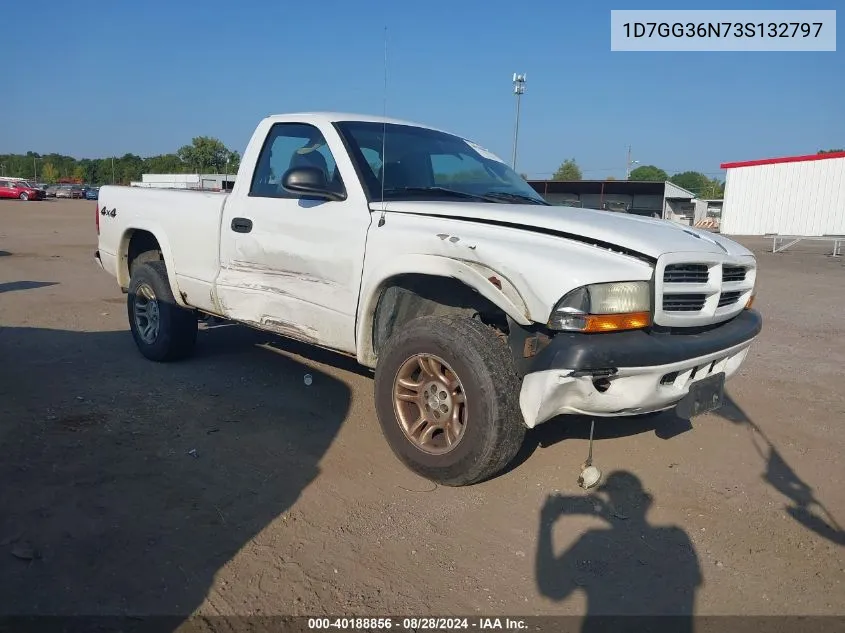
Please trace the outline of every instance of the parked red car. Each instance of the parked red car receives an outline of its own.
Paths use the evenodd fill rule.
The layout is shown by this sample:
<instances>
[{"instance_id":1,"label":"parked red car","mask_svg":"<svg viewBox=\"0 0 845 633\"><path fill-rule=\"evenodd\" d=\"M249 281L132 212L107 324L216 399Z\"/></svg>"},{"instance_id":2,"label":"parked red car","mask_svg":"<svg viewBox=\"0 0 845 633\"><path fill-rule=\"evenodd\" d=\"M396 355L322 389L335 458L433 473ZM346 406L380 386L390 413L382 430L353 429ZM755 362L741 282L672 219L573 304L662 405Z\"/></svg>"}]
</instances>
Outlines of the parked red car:
<instances>
[{"instance_id":1,"label":"parked red car","mask_svg":"<svg viewBox=\"0 0 845 633\"><path fill-rule=\"evenodd\" d=\"M17 198L25 201L30 200L40 200L44 199L44 192L40 190L31 187L19 181L13 181L0 179L0 198Z\"/></svg>"}]
</instances>

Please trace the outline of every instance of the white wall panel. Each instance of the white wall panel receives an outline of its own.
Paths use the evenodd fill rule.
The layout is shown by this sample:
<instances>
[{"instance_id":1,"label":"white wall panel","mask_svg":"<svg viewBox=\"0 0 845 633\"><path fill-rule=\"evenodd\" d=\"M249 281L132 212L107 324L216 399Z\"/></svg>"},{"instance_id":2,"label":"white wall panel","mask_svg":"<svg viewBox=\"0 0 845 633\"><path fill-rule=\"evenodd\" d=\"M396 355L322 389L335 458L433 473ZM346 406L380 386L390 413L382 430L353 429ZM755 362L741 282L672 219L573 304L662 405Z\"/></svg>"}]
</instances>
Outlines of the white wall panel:
<instances>
[{"instance_id":1,"label":"white wall panel","mask_svg":"<svg viewBox=\"0 0 845 633\"><path fill-rule=\"evenodd\" d=\"M727 168L726 185L720 231L729 235L754 235L773 234L810 236L827 235L845 235L845 156L827 159L777 163Z\"/></svg>"}]
</instances>

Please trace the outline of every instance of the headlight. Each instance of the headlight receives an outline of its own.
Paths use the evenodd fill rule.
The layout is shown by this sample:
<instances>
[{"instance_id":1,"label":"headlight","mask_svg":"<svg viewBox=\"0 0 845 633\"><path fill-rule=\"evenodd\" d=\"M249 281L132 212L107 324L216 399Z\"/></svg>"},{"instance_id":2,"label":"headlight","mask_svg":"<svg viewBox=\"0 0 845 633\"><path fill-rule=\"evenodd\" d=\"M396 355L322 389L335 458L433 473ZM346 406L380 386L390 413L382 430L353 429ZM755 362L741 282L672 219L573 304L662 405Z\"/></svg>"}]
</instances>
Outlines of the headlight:
<instances>
[{"instance_id":1,"label":"headlight","mask_svg":"<svg viewBox=\"0 0 845 633\"><path fill-rule=\"evenodd\" d=\"M639 329L650 325L651 319L650 283L643 281L630 281L587 285L571 291L560 300L551 313L548 325L549 329L587 332L600 332Z\"/></svg>"}]
</instances>

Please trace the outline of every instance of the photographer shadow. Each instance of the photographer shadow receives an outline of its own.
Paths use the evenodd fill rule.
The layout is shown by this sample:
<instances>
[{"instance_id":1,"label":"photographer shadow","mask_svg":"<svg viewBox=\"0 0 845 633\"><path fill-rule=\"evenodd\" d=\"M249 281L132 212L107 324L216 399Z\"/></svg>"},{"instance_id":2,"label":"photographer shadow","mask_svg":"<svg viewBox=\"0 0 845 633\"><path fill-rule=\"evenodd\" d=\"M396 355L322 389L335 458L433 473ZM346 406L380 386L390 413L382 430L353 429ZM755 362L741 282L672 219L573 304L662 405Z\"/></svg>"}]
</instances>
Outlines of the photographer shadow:
<instances>
[{"instance_id":1,"label":"photographer shadow","mask_svg":"<svg viewBox=\"0 0 845 633\"><path fill-rule=\"evenodd\" d=\"M581 631L618 630L626 623L616 616L673 616L671 631L691 631L697 589L703 584L703 576L692 541L682 528L675 526L651 526L645 517L654 500L644 489L638 477L628 471L614 471L594 493L584 496L549 495L541 511L538 541L535 564L538 588L542 595L556 601L563 601L579 590L586 595L587 609ZM553 546L553 528L559 518L568 515L594 516L605 520L607 527L588 530L563 554L557 555Z\"/></svg>"}]
</instances>

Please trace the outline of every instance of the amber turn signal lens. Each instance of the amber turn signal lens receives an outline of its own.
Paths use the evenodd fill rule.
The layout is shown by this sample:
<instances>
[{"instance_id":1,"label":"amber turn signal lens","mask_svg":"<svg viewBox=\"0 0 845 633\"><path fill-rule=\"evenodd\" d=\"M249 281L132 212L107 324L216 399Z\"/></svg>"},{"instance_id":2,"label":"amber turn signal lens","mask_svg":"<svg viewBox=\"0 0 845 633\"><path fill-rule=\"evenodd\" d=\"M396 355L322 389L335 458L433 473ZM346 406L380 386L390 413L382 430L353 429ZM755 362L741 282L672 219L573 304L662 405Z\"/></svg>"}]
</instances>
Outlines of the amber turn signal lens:
<instances>
[{"instance_id":1,"label":"amber turn signal lens","mask_svg":"<svg viewBox=\"0 0 845 633\"><path fill-rule=\"evenodd\" d=\"M603 332L627 330L646 328L650 325L650 312L637 312L635 313L600 315L589 315L585 317L586 323L586 327L581 331L586 332Z\"/></svg>"},{"instance_id":2,"label":"amber turn signal lens","mask_svg":"<svg viewBox=\"0 0 845 633\"><path fill-rule=\"evenodd\" d=\"M756 295L752 295L748 300L746 304L745 309L751 309L755 299Z\"/></svg>"}]
</instances>

